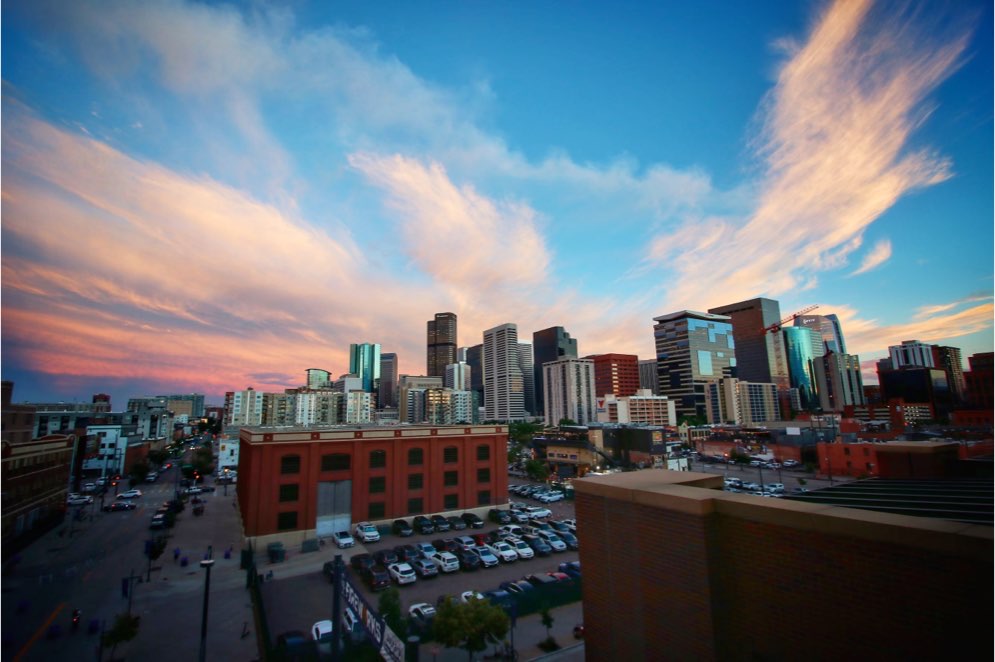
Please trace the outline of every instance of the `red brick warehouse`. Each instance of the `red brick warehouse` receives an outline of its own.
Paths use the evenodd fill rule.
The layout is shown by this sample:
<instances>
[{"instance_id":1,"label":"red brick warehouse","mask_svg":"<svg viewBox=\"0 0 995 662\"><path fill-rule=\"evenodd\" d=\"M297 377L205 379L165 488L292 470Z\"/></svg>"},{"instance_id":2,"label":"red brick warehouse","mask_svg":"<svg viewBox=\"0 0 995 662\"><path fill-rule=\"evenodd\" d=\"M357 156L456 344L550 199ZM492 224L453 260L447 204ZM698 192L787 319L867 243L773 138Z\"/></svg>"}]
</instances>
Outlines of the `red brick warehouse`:
<instances>
[{"instance_id":1,"label":"red brick warehouse","mask_svg":"<svg viewBox=\"0 0 995 662\"><path fill-rule=\"evenodd\" d=\"M418 514L457 513L507 502L507 429L504 425L472 426L339 427L323 429L246 427L240 433L238 498L246 537L301 538L330 535L335 530L349 530L354 522L368 520L381 523Z\"/></svg>"}]
</instances>

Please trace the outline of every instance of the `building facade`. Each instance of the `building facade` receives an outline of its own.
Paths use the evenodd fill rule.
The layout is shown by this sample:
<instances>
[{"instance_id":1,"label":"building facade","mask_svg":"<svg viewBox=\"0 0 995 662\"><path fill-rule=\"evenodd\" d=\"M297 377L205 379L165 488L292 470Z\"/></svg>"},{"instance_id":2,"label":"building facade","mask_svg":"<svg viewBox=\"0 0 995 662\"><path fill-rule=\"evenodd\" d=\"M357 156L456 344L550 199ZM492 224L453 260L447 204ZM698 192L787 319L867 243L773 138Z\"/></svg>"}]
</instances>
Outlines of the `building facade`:
<instances>
[{"instance_id":1,"label":"building facade","mask_svg":"<svg viewBox=\"0 0 995 662\"><path fill-rule=\"evenodd\" d=\"M639 389L649 389L653 395L659 395L659 383L657 379L657 365L655 359L638 360L639 380Z\"/></svg>"},{"instance_id":2,"label":"building facade","mask_svg":"<svg viewBox=\"0 0 995 662\"><path fill-rule=\"evenodd\" d=\"M517 328L514 323L506 323L484 331L483 344L484 383L486 419L490 421L519 421L525 419L524 400L524 380L521 372Z\"/></svg>"},{"instance_id":3,"label":"building facade","mask_svg":"<svg viewBox=\"0 0 995 662\"><path fill-rule=\"evenodd\" d=\"M837 354L845 353L845 344L840 323L836 315L814 315L806 314L794 318L794 326L802 326L812 329L822 348L821 353L816 352L817 356L827 352L833 352Z\"/></svg>"},{"instance_id":4,"label":"building facade","mask_svg":"<svg viewBox=\"0 0 995 662\"><path fill-rule=\"evenodd\" d=\"M427 376L434 376L443 377L447 365L456 363L457 341L457 318L456 314L449 312L435 314L434 319L427 322Z\"/></svg>"},{"instance_id":5,"label":"building facade","mask_svg":"<svg viewBox=\"0 0 995 662\"><path fill-rule=\"evenodd\" d=\"M543 388L545 395L545 420L547 425L556 426L564 419L570 419L580 426L596 420L596 410L594 364L593 360L569 358L543 364Z\"/></svg>"},{"instance_id":6,"label":"building facade","mask_svg":"<svg viewBox=\"0 0 995 662\"><path fill-rule=\"evenodd\" d=\"M331 373L326 370L316 368L306 369L306 386L310 389L317 389L326 388L330 385L331 379Z\"/></svg>"},{"instance_id":7,"label":"building facade","mask_svg":"<svg viewBox=\"0 0 995 662\"><path fill-rule=\"evenodd\" d=\"M296 543L306 538L330 536L336 530L351 530L353 523L366 520L385 525L396 518L424 514L458 514L465 511L481 512L493 505L507 503L507 429L503 426L426 426L280 430L268 428L243 428L240 433L238 500L246 536L260 545L276 538Z\"/></svg>"},{"instance_id":8,"label":"building facade","mask_svg":"<svg viewBox=\"0 0 995 662\"><path fill-rule=\"evenodd\" d=\"M633 396L640 387L639 359L636 355L610 353L585 357L594 361L595 381L595 392L597 396L604 396L610 393L618 397Z\"/></svg>"},{"instance_id":9,"label":"building facade","mask_svg":"<svg viewBox=\"0 0 995 662\"><path fill-rule=\"evenodd\" d=\"M369 393L375 393L379 392L380 368L380 356L381 348L379 344L373 343L350 344L350 364L349 373L361 379L362 383L362 390Z\"/></svg>"},{"instance_id":10,"label":"building facade","mask_svg":"<svg viewBox=\"0 0 995 662\"><path fill-rule=\"evenodd\" d=\"M523 407L526 413L533 416L538 414L536 409L535 398L536 386L534 374L533 348L531 343L527 342L519 342L519 361L523 382Z\"/></svg>"},{"instance_id":11,"label":"building facade","mask_svg":"<svg viewBox=\"0 0 995 662\"><path fill-rule=\"evenodd\" d=\"M778 390L777 386L772 383L765 384L745 381L734 378L726 378L709 382L706 387L708 424L729 424L749 426L780 420Z\"/></svg>"},{"instance_id":12,"label":"building facade","mask_svg":"<svg viewBox=\"0 0 995 662\"><path fill-rule=\"evenodd\" d=\"M708 313L728 316L731 320L736 347L737 377L745 381L763 383L776 383L780 391L789 388L788 368L782 337L775 331L768 332L768 328L781 322L779 303L774 300L762 297L709 309Z\"/></svg>"},{"instance_id":13,"label":"building facade","mask_svg":"<svg viewBox=\"0 0 995 662\"><path fill-rule=\"evenodd\" d=\"M472 370L468 364L464 362L458 362L446 366L445 375L443 382L444 387L455 390L463 390L467 391L471 390L472 380Z\"/></svg>"},{"instance_id":14,"label":"building facade","mask_svg":"<svg viewBox=\"0 0 995 662\"><path fill-rule=\"evenodd\" d=\"M675 401L677 416L693 416L706 419L705 382L724 377L736 377L737 362L731 317L720 315L686 310L654 318L654 335L657 357L659 392Z\"/></svg>"},{"instance_id":15,"label":"building facade","mask_svg":"<svg viewBox=\"0 0 995 662\"><path fill-rule=\"evenodd\" d=\"M892 368L897 370L909 366L926 367L931 368L936 367L933 358L933 346L916 340L906 340L901 343L901 345L889 346L889 357L891 361Z\"/></svg>"},{"instance_id":16,"label":"building facade","mask_svg":"<svg viewBox=\"0 0 995 662\"><path fill-rule=\"evenodd\" d=\"M426 420L425 399L425 391L429 389L439 389L443 387L443 378L432 376L423 376L401 375L399 383L399 421L410 423L419 423Z\"/></svg>"},{"instance_id":17,"label":"building facade","mask_svg":"<svg viewBox=\"0 0 995 662\"><path fill-rule=\"evenodd\" d=\"M854 355L840 354L828 350L823 356L814 361L814 377L816 382L820 406L823 411L841 411L848 406L862 406L866 404L859 357Z\"/></svg>"},{"instance_id":18,"label":"building facade","mask_svg":"<svg viewBox=\"0 0 995 662\"><path fill-rule=\"evenodd\" d=\"M596 397L597 411L597 418L598 422L625 424L641 424L655 426L676 426L676 403L665 396L654 396L650 389L639 389L634 395L619 397L612 394Z\"/></svg>"},{"instance_id":19,"label":"building facade","mask_svg":"<svg viewBox=\"0 0 995 662\"><path fill-rule=\"evenodd\" d=\"M382 353L380 364L380 381L378 389L378 408L396 408L398 404L398 358L396 353Z\"/></svg>"},{"instance_id":20,"label":"building facade","mask_svg":"<svg viewBox=\"0 0 995 662\"><path fill-rule=\"evenodd\" d=\"M224 426L229 427L237 427L261 424L263 410L264 394L250 387L245 390L226 392L225 397L225 415Z\"/></svg>"},{"instance_id":21,"label":"building facade","mask_svg":"<svg viewBox=\"0 0 995 662\"><path fill-rule=\"evenodd\" d=\"M815 347L821 345L821 337L816 335L810 328L802 326L784 327L781 331L784 341L788 363L790 383L790 387L797 390L799 409L810 411L817 409L819 405L814 369L815 355Z\"/></svg>"},{"instance_id":22,"label":"building facade","mask_svg":"<svg viewBox=\"0 0 995 662\"><path fill-rule=\"evenodd\" d=\"M545 363L566 358L579 358L577 340L570 337L563 327L557 326L533 332L533 369L535 389L535 413L545 412L544 395L542 388L544 377L542 367Z\"/></svg>"},{"instance_id":23,"label":"building facade","mask_svg":"<svg viewBox=\"0 0 995 662\"><path fill-rule=\"evenodd\" d=\"M483 357L483 344L466 347L466 362L470 369L471 379L471 390L477 393L479 406L484 404Z\"/></svg>"}]
</instances>

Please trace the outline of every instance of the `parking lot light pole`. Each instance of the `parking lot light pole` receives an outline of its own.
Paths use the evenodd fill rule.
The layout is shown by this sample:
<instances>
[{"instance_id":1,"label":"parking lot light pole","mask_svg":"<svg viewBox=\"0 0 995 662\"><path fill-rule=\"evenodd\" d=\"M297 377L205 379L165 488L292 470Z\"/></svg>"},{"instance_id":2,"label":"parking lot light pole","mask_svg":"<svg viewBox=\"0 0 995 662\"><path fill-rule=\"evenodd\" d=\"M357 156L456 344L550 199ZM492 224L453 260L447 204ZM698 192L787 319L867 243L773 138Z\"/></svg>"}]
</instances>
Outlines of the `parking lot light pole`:
<instances>
[{"instance_id":1,"label":"parking lot light pole","mask_svg":"<svg viewBox=\"0 0 995 662\"><path fill-rule=\"evenodd\" d=\"M206 658L206 641L207 633L208 611L210 584L210 578L211 568L214 563L214 559L205 559L200 562L200 566L206 569L202 618L199 657L199 662L205 662Z\"/></svg>"}]
</instances>

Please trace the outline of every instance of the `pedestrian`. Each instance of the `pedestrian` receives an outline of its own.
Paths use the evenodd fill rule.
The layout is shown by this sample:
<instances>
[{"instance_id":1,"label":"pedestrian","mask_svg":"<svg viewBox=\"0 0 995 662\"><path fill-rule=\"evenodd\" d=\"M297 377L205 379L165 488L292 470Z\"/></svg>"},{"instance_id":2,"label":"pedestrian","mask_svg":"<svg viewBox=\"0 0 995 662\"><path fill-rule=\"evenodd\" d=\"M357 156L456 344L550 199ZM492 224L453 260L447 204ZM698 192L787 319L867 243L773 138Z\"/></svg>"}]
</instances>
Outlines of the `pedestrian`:
<instances>
[{"instance_id":1,"label":"pedestrian","mask_svg":"<svg viewBox=\"0 0 995 662\"><path fill-rule=\"evenodd\" d=\"M180 548L176 547L178 548L175 548L173 553L174 559L174 563L178 562L181 552Z\"/></svg>"}]
</instances>

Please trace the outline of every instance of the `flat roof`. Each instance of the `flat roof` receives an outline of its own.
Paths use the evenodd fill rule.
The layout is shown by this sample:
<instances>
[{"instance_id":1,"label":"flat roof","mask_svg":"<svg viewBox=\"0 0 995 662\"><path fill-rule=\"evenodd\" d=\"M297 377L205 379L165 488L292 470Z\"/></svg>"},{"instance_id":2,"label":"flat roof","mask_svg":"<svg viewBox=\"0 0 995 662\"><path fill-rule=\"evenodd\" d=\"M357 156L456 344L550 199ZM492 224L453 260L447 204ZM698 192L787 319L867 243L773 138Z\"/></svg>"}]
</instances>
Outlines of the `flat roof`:
<instances>
[{"instance_id":1,"label":"flat roof","mask_svg":"<svg viewBox=\"0 0 995 662\"><path fill-rule=\"evenodd\" d=\"M967 523L993 525L995 518L993 514L995 480L987 478L903 479L868 478L832 486L800 494L793 493L783 499L805 502Z\"/></svg>"},{"instance_id":2,"label":"flat roof","mask_svg":"<svg viewBox=\"0 0 995 662\"><path fill-rule=\"evenodd\" d=\"M687 317L691 317L704 320L726 322L731 321L731 316L688 310L684 310L661 316L653 317L654 321L661 322L670 321Z\"/></svg>"}]
</instances>

